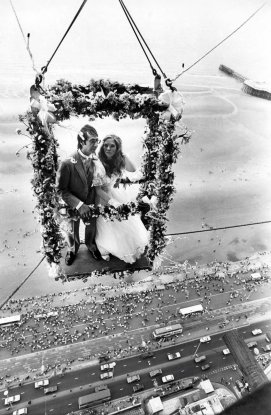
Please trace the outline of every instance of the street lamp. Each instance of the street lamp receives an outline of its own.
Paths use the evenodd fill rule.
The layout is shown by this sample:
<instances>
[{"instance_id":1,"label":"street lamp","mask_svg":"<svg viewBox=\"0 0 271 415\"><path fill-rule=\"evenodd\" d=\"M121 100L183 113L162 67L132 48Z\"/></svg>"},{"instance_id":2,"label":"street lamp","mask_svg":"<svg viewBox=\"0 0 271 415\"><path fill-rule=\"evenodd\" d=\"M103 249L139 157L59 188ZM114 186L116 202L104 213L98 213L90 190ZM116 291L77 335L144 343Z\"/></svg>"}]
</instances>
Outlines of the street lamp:
<instances>
[{"instance_id":1,"label":"street lamp","mask_svg":"<svg viewBox=\"0 0 271 415\"><path fill-rule=\"evenodd\" d=\"M197 352L201 344L200 340L199 343L195 351L194 356L198 355L197 354Z\"/></svg>"}]
</instances>

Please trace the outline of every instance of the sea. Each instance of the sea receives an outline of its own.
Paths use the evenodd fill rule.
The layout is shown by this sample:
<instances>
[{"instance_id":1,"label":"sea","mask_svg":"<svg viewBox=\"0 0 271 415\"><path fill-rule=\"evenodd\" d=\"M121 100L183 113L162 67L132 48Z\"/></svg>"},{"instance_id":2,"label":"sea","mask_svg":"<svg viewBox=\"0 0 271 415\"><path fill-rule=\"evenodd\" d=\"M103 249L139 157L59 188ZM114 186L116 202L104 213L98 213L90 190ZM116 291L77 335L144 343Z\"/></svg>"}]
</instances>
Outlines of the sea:
<instances>
[{"instance_id":1,"label":"sea","mask_svg":"<svg viewBox=\"0 0 271 415\"><path fill-rule=\"evenodd\" d=\"M267 119L270 102L239 96L240 84L220 71L219 66L223 64L250 79L271 83L271 59L270 50L271 28L271 6L267 2L253 17L249 19L264 3L258 0L125 0L125 4L166 77L174 80L174 86L184 93L188 109L184 118L196 131L176 170L177 192L174 205L169 216L169 232L187 231L212 226L228 225L268 219L271 202L267 196L265 185L270 174L270 145L267 152L267 139L271 126ZM83 2L82 0L0 0L0 179L1 247L0 300L6 298L31 273L40 259L38 225L33 231L35 219L34 204L30 182L32 172L22 150L19 160L14 161L15 150L28 143L15 135L15 128L19 126L18 115L29 107L29 90L38 71L50 61L44 82L45 87L62 78L82 85L93 79L101 79L152 86L154 76L118 0L87 0L70 30L65 33ZM215 259L224 260L239 259L260 249L269 248L271 229L255 232L252 243L248 232L243 240L241 235L226 239L228 246L215 253L218 237L206 239L198 238L189 243L188 237L182 237L175 251L171 253L174 260L182 262L191 254L195 260L204 263ZM29 296L63 289L46 278L46 268L44 263L20 289L19 295ZM138 131L143 131L142 123L131 129L126 119L119 130L129 138L127 151L136 162L140 161L140 151L135 144ZM67 154L75 143L71 139L73 129L78 129L81 121L75 120L58 134L64 143L60 150L61 156ZM237 93L234 101L223 95L216 98L215 89ZM264 174L264 183L260 186L252 181ZM243 186L248 179L249 174L253 179L245 193ZM234 122L236 137L228 134L233 127ZM240 167L249 160L246 172ZM17 244L21 244L27 251L20 251ZM100 123L99 128L102 136L104 126ZM237 110L242 99L242 112ZM257 139L266 146L257 146ZM264 173L260 172L260 165L265 167ZM75 289L75 283L68 286ZM231 167L227 165L230 157ZM227 169L227 176L222 176Z\"/></svg>"}]
</instances>

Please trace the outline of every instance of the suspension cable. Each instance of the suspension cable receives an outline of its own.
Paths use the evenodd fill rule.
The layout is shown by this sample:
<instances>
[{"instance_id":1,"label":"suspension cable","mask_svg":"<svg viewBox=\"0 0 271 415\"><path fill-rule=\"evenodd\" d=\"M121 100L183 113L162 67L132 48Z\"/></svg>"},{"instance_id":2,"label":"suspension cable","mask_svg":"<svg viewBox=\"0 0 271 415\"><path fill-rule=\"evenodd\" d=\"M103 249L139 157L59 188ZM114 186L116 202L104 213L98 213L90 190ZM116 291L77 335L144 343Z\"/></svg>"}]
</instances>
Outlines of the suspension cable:
<instances>
[{"instance_id":1,"label":"suspension cable","mask_svg":"<svg viewBox=\"0 0 271 415\"><path fill-rule=\"evenodd\" d=\"M0 311L4 306L14 295L23 285L30 277L39 266L45 258L45 256L43 256L41 260L39 262L26 278L20 283L6 299L7 300L4 300L0 306Z\"/></svg>"},{"instance_id":2,"label":"suspension cable","mask_svg":"<svg viewBox=\"0 0 271 415\"><path fill-rule=\"evenodd\" d=\"M129 22L131 27L135 34L144 52L144 53L148 60L153 71L153 69L154 69L151 64L149 58L146 53L139 39L137 33L136 35L135 29L136 29L138 33L145 45L145 46L149 52L156 64L162 74L165 79L167 79L167 77L166 75L160 66L158 62L154 56L148 45L140 31L137 26L135 22L124 3L124 1L123 0L119 0L119 2Z\"/></svg>"},{"instance_id":3,"label":"suspension cable","mask_svg":"<svg viewBox=\"0 0 271 415\"><path fill-rule=\"evenodd\" d=\"M137 39L148 61L151 68L153 74L156 75L157 73L156 69L153 66L144 48L142 43L141 42L135 29L131 23L129 16L125 8L125 6L123 7L121 0L119 0L119 1L124 12L126 16Z\"/></svg>"},{"instance_id":4,"label":"suspension cable","mask_svg":"<svg viewBox=\"0 0 271 415\"><path fill-rule=\"evenodd\" d=\"M228 226L220 227L215 228L211 227L208 229L204 229L192 231L183 232L171 233L165 235L167 236L188 235L190 234L199 233L210 232L219 230L223 230L235 228L245 227L257 225L267 224L271 223L271 220L267 221L265 221L249 223L236 225L232 225Z\"/></svg>"},{"instance_id":5,"label":"suspension cable","mask_svg":"<svg viewBox=\"0 0 271 415\"><path fill-rule=\"evenodd\" d=\"M32 62L32 67L34 71L38 74L39 72L36 67L35 64L33 56L31 52L29 43L30 39L30 33L27 34L27 40L25 36L21 25L17 14L13 4L11 0L10 1L10 3L14 13L16 19L20 30L27 49L29 55Z\"/></svg>"},{"instance_id":6,"label":"suspension cable","mask_svg":"<svg viewBox=\"0 0 271 415\"><path fill-rule=\"evenodd\" d=\"M50 58L45 66L41 68L42 70L42 74L44 74L47 70L49 65L56 53L66 36L77 18L87 1L88 0L83 0L83 2L77 12L69 26L62 38L57 47Z\"/></svg>"},{"instance_id":7,"label":"suspension cable","mask_svg":"<svg viewBox=\"0 0 271 415\"><path fill-rule=\"evenodd\" d=\"M214 50L228 39L234 34L242 27L259 12L266 4L267 3L264 3L253 13L239 26L232 32L221 41L215 46L207 52L201 57L191 65L176 76L172 81L174 82L182 75L193 67L208 55Z\"/></svg>"}]
</instances>

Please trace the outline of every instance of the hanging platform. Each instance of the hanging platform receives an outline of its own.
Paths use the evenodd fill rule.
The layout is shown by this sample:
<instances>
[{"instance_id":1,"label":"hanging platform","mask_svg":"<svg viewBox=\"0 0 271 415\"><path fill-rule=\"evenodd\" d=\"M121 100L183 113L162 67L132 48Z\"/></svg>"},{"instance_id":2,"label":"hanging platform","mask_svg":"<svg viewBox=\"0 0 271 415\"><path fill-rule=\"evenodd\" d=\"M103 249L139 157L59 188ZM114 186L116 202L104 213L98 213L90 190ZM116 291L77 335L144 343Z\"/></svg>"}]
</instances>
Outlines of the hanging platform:
<instances>
[{"instance_id":1,"label":"hanging platform","mask_svg":"<svg viewBox=\"0 0 271 415\"><path fill-rule=\"evenodd\" d=\"M72 265L68 266L65 263L66 249L63 255L61 262L61 267L66 275L67 280L83 279L89 277L93 273L104 274L108 274L121 273L126 271L131 272L142 270L151 270L151 267L147 258L143 254L134 264L129 264L111 255L110 256L110 261L100 260L98 261L94 260L88 250L84 244L81 244L80 248L78 252L75 260Z\"/></svg>"}]
</instances>

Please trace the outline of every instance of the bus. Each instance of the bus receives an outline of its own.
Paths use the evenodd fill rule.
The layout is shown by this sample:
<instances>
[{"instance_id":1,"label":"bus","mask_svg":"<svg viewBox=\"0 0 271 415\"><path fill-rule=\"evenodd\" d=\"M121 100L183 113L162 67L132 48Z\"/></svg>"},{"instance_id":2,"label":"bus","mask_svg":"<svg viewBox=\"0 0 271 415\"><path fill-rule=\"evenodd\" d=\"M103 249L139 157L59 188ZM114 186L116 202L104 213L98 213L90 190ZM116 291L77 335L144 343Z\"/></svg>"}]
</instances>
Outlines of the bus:
<instances>
[{"instance_id":1,"label":"bus","mask_svg":"<svg viewBox=\"0 0 271 415\"><path fill-rule=\"evenodd\" d=\"M98 391L92 393L78 398L78 403L79 409L87 408L87 407L100 404L101 403L105 402L111 399L111 394L110 389L107 388L102 390Z\"/></svg>"},{"instance_id":2,"label":"bus","mask_svg":"<svg viewBox=\"0 0 271 415\"><path fill-rule=\"evenodd\" d=\"M182 317L191 316L199 313L203 313L204 310L201 304L197 304L199 305L196 305L180 309L179 312L180 313Z\"/></svg>"},{"instance_id":3,"label":"bus","mask_svg":"<svg viewBox=\"0 0 271 415\"><path fill-rule=\"evenodd\" d=\"M0 318L0 326L7 326L15 323L19 323L21 319L21 315L15 315L13 316Z\"/></svg>"},{"instance_id":4,"label":"bus","mask_svg":"<svg viewBox=\"0 0 271 415\"><path fill-rule=\"evenodd\" d=\"M182 325L180 324L175 324L173 325L164 327L154 330L152 334L154 339L159 339L176 335L182 333L183 329Z\"/></svg>"}]
</instances>

